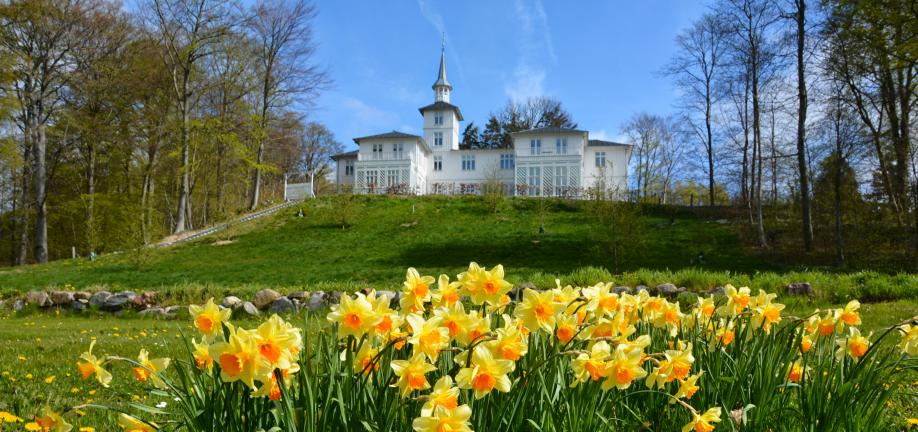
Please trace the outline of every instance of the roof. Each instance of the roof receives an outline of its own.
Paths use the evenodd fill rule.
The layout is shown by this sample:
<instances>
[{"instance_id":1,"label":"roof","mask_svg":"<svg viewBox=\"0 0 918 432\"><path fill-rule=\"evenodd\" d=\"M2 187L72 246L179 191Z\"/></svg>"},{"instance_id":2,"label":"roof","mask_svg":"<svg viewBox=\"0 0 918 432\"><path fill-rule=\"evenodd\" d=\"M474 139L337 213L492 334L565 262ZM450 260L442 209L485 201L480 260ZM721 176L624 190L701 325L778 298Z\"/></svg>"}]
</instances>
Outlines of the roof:
<instances>
[{"instance_id":1,"label":"roof","mask_svg":"<svg viewBox=\"0 0 918 432\"><path fill-rule=\"evenodd\" d=\"M446 87L451 90L452 87L447 80L446 76L445 55L445 47L441 52L441 56L439 68L439 72L437 81L433 84L432 88L436 89L438 86L442 86Z\"/></svg>"},{"instance_id":2,"label":"roof","mask_svg":"<svg viewBox=\"0 0 918 432\"><path fill-rule=\"evenodd\" d=\"M464 119L458 106L453 105L447 102L437 101L432 104L419 108L419 112L423 115L424 111L435 110L453 110L457 114L459 122L464 120Z\"/></svg>"},{"instance_id":3,"label":"roof","mask_svg":"<svg viewBox=\"0 0 918 432\"><path fill-rule=\"evenodd\" d=\"M592 139L588 141L588 146L602 146L625 147L631 147L634 145L629 144L619 143L608 141Z\"/></svg>"},{"instance_id":4,"label":"roof","mask_svg":"<svg viewBox=\"0 0 918 432\"><path fill-rule=\"evenodd\" d=\"M408 138L421 139L421 136L395 131L385 133L367 136L362 137L354 138L354 142L359 144L359 141L369 139L380 139L403 138Z\"/></svg>"},{"instance_id":5,"label":"roof","mask_svg":"<svg viewBox=\"0 0 918 432\"><path fill-rule=\"evenodd\" d=\"M552 127L544 127L540 128L536 128L517 132L512 132L511 135L516 134L525 134L548 133L567 133L574 134L587 133L587 131L580 130L572 128Z\"/></svg>"},{"instance_id":6,"label":"roof","mask_svg":"<svg viewBox=\"0 0 918 432\"><path fill-rule=\"evenodd\" d=\"M355 150L351 151L338 154L331 156L332 161L333 160L337 160L342 158L357 157L358 151L359 150Z\"/></svg>"}]
</instances>

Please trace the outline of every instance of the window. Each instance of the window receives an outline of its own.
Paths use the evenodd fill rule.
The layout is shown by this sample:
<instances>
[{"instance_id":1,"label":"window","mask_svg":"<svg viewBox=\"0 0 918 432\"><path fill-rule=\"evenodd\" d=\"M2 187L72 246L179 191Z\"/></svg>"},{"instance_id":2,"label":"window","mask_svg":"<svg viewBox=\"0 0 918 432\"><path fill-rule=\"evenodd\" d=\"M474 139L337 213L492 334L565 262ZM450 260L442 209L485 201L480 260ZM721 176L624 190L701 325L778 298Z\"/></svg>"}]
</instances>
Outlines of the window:
<instances>
[{"instance_id":1,"label":"window","mask_svg":"<svg viewBox=\"0 0 918 432\"><path fill-rule=\"evenodd\" d=\"M539 155L541 152L541 140L539 139L532 139L530 142L530 155Z\"/></svg>"},{"instance_id":2,"label":"window","mask_svg":"<svg viewBox=\"0 0 918 432\"><path fill-rule=\"evenodd\" d=\"M353 176L354 174L354 161L350 160L346 160L348 161L345 161L345 176Z\"/></svg>"},{"instance_id":3,"label":"window","mask_svg":"<svg viewBox=\"0 0 918 432\"><path fill-rule=\"evenodd\" d=\"M555 188L554 195L557 196L563 196L566 194L569 184L568 171L568 167L555 167L554 174L555 172L554 187Z\"/></svg>"},{"instance_id":4,"label":"window","mask_svg":"<svg viewBox=\"0 0 918 432\"><path fill-rule=\"evenodd\" d=\"M399 186L399 171L396 169L388 169L386 175L387 173L386 186L389 187Z\"/></svg>"},{"instance_id":5,"label":"window","mask_svg":"<svg viewBox=\"0 0 918 432\"><path fill-rule=\"evenodd\" d=\"M403 143L398 143L393 145L393 159L399 160L404 158L404 148Z\"/></svg>"},{"instance_id":6,"label":"window","mask_svg":"<svg viewBox=\"0 0 918 432\"><path fill-rule=\"evenodd\" d=\"M366 170L366 181L367 187L371 192L375 190L379 185L379 179L377 175L377 170Z\"/></svg>"},{"instance_id":7,"label":"window","mask_svg":"<svg viewBox=\"0 0 918 432\"><path fill-rule=\"evenodd\" d=\"M376 160L382 159L383 149L383 145L381 144L373 144L372 147L372 157L375 161Z\"/></svg>"},{"instance_id":8,"label":"window","mask_svg":"<svg viewBox=\"0 0 918 432\"><path fill-rule=\"evenodd\" d=\"M436 171L442 171L443 161L443 160L442 156L434 156L433 159L433 170Z\"/></svg>"},{"instance_id":9,"label":"window","mask_svg":"<svg viewBox=\"0 0 918 432\"><path fill-rule=\"evenodd\" d=\"M566 155L567 153L567 140L565 139L557 139L556 142L556 154L561 155Z\"/></svg>"},{"instance_id":10,"label":"window","mask_svg":"<svg viewBox=\"0 0 918 432\"><path fill-rule=\"evenodd\" d=\"M443 132L434 132L434 145L435 147L439 147L443 146Z\"/></svg>"},{"instance_id":11,"label":"window","mask_svg":"<svg viewBox=\"0 0 918 432\"><path fill-rule=\"evenodd\" d=\"M606 163L606 153L604 152L596 152L595 157L595 163L596 167L604 167Z\"/></svg>"},{"instance_id":12,"label":"window","mask_svg":"<svg viewBox=\"0 0 918 432\"><path fill-rule=\"evenodd\" d=\"M443 125L444 123L444 117L442 112L436 112L434 116L434 124L437 125Z\"/></svg>"},{"instance_id":13,"label":"window","mask_svg":"<svg viewBox=\"0 0 918 432\"><path fill-rule=\"evenodd\" d=\"M475 171L475 159L474 155L462 155L462 164L461 166L463 171Z\"/></svg>"},{"instance_id":14,"label":"window","mask_svg":"<svg viewBox=\"0 0 918 432\"><path fill-rule=\"evenodd\" d=\"M505 170L514 169L514 158L512 152L507 154L500 154L500 169Z\"/></svg>"},{"instance_id":15,"label":"window","mask_svg":"<svg viewBox=\"0 0 918 432\"><path fill-rule=\"evenodd\" d=\"M541 182L541 171L540 167L531 167L528 169L527 186L527 194L530 196L540 196Z\"/></svg>"}]
</instances>

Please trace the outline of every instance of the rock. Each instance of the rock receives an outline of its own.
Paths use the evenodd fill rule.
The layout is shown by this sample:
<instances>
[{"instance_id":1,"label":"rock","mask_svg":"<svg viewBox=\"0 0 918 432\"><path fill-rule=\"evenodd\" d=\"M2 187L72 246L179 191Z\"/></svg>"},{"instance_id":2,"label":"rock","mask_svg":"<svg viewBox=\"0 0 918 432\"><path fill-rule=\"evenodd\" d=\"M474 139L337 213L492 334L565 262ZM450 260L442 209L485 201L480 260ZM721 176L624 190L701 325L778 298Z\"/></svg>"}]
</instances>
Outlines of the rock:
<instances>
[{"instance_id":1,"label":"rock","mask_svg":"<svg viewBox=\"0 0 918 432\"><path fill-rule=\"evenodd\" d=\"M326 306L325 302L326 298L325 293L321 291L312 292L306 304L307 310L314 311Z\"/></svg>"},{"instance_id":2,"label":"rock","mask_svg":"<svg viewBox=\"0 0 918 432\"><path fill-rule=\"evenodd\" d=\"M167 317L174 317L183 312L183 311L187 312L187 307L175 305L169 306L163 309L163 315Z\"/></svg>"},{"instance_id":3,"label":"rock","mask_svg":"<svg viewBox=\"0 0 918 432\"><path fill-rule=\"evenodd\" d=\"M642 291L646 291L650 292L648 287L644 285L638 285L634 288L634 292L637 293L641 292Z\"/></svg>"},{"instance_id":4,"label":"rock","mask_svg":"<svg viewBox=\"0 0 918 432\"><path fill-rule=\"evenodd\" d=\"M242 306L243 302L239 297L233 296L227 296L222 299L221 305L225 308L231 309L235 310Z\"/></svg>"},{"instance_id":5,"label":"rock","mask_svg":"<svg viewBox=\"0 0 918 432\"><path fill-rule=\"evenodd\" d=\"M685 288L676 287L673 283L665 283L656 286L655 290L657 295L665 296L670 297L675 297L680 293L685 291Z\"/></svg>"},{"instance_id":6,"label":"rock","mask_svg":"<svg viewBox=\"0 0 918 432\"><path fill-rule=\"evenodd\" d=\"M260 315L259 309L252 303L250 302L244 302L242 306L242 310L247 314L252 316L256 316Z\"/></svg>"},{"instance_id":7,"label":"rock","mask_svg":"<svg viewBox=\"0 0 918 432\"><path fill-rule=\"evenodd\" d=\"M331 291L326 297L326 302L330 305L334 305L340 303L340 301L342 294L340 291Z\"/></svg>"},{"instance_id":8,"label":"rock","mask_svg":"<svg viewBox=\"0 0 918 432\"><path fill-rule=\"evenodd\" d=\"M262 289L256 293L252 302L258 309L264 309L270 305L281 296L278 292L272 289Z\"/></svg>"},{"instance_id":9,"label":"rock","mask_svg":"<svg viewBox=\"0 0 918 432\"><path fill-rule=\"evenodd\" d=\"M708 294L715 295L724 295L725 291L724 287L722 286L716 286L708 291Z\"/></svg>"},{"instance_id":10,"label":"rock","mask_svg":"<svg viewBox=\"0 0 918 432\"><path fill-rule=\"evenodd\" d=\"M14 302L12 307L13 311L18 312L23 310L25 306L25 302L21 299L18 299Z\"/></svg>"},{"instance_id":11,"label":"rock","mask_svg":"<svg viewBox=\"0 0 918 432\"><path fill-rule=\"evenodd\" d=\"M629 293L631 292L631 288L627 286L615 286L617 287L613 287L610 291L613 293L620 295L624 293Z\"/></svg>"},{"instance_id":12,"label":"rock","mask_svg":"<svg viewBox=\"0 0 918 432\"><path fill-rule=\"evenodd\" d=\"M76 312L81 312L87 309L88 305L88 301L86 300L74 300L69 304L70 309Z\"/></svg>"},{"instance_id":13,"label":"rock","mask_svg":"<svg viewBox=\"0 0 918 432\"><path fill-rule=\"evenodd\" d=\"M118 312L124 309L136 296L136 294L132 292L127 291L109 296L101 306L100 309L107 312Z\"/></svg>"},{"instance_id":14,"label":"rock","mask_svg":"<svg viewBox=\"0 0 918 432\"><path fill-rule=\"evenodd\" d=\"M788 284L787 289L787 295L804 295L808 296L814 294L810 283L806 282L801 283L792 283Z\"/></svg>"},{"instance_id":15,"label":"rock","mask_svg":"<svg viewBox=\"0 0 918 432\"><path fill-rule=\"evenodd\" d=\"M74 293L67 291L53 291L49 293L50 300L56 305L63 306L68 305L74 301Z\"/></svg>"},{"instance_id":16,"label":"rock","mask_svg":"<svg viewBox=\"0 0 918 432\"><path fill-rule=\"evenodd\" d=\"M84 291L79 291L73 293L74 300L87 300L87 301L91 298L92 294L92 293Z\"/></svg>"},{"instance_id":17,"label":"rock","mask_svg":"<svg viewBox=\"0 0 918 432\"><path fill-rule=\"evenodd\" d=\"M304 291L295 291L285 296L291 300L305 301L306 299L310 297L310 292Z\"/></svg>"},{"instance_id":18,"label":"rock","mask_svg":"<svg viewBox=\"0 0 918 432\"><path fill-rule=\"evenodd\" d=\"M518 301L522 299L523 293L525 289L537 290L537 287L531 282L526 281L513 286L508 293L508 296L514 301Z\"/></svg>"},{"instance_id":19,"label":"rock","mask_svg":"<svg viewBox=\"0 0 918 432\"><path fill-rule=\"evenodd\" d=\"M280 314L287 314L296 312L296 307L292 300L286 297L280 297L273 302L272 301L270 308L270 312Z\"/></svg>"},{"instance_id":20,"label":"rock","mask_svg":"<svg viewBox=\"0 0 918 432\"><path fill-rule=\"evenodd\" d=\"M152 291L145 291L139 295L135 295L131 300L132 304L136 307L140 309L146 308L150 305L154 304L155 302L156 293Z\"/></svg>"},{"instance_id":21,"label":"rock","mask_svg":"<svg viewBox=\"0 0 918 432\"><path fill-rule=\"evenodd\" d=\"M142 317L160 317L166 315L165 309L158 307L150 307L152 308L145 309L139 312L138 311L138 315Z\"/></svg>"},{"instance_id":22,"label":"rock","mask_svg":"<svg viewBox=\"0 0 918 432\"><path fill-rule=\"evenodd\" d=\"M52 306L53 304L48 294L44 292L38 291L31 291L26 294L25 299L26 303L35 305L43 308Z\"/></svg>"},{"instance_id":23,"label":"rock","mask_svg":"<svg viewBox=\"0 0 918 432\"><path fill-rule=\"evenodd\" d=\"M89 304L93 307L99 308L103 305L108 298L112 296L111 292L105 291L99 291L92 294L89 300Z\"/></svg>"},{"instance_id":24,"label":"rock","mask_svg":"<svg viewBox=\"0 0 918 432\"><path fill-rule=\"evenodd\" d=\"M379 290L381 291L376 291L376 298L379 299L385 297L389 299L390 304L392 303L393 299L396 299L397 295L395 292L387 290Z\"/></svg>"}]
</instances>

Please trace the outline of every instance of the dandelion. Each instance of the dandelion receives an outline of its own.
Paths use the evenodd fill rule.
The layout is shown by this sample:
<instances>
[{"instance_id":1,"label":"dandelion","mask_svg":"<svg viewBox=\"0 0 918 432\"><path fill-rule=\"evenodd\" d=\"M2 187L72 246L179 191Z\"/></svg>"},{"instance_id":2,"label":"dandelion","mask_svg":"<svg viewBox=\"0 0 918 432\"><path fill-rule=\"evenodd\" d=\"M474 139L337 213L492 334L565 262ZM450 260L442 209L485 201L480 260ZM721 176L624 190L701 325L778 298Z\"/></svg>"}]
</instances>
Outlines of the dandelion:
<instances>
[{"instance_id":1,"label":"dandelion","mask_svg":"<svg viewBox=\"0 0 918 432\"><path fill-rule=\"evenodd\" d=\"M21 418L9 412L4 411L0 411L0 423L20 423L24 421Z\"/></svg>"},{"instance_id":2,"label":"dandelion","mask_svg":"<svg viewBox=\"0 0 918 432\"><path fill-rule=\"evenodd\" d=\"M195 327L200 333L209 338L219 336L222 332L222 324L229 321L232 311L228 309L222 308L214 303L213 298L209 298L204 306L194 305L189 305L189 311Z\"/></svg>"},{"instance_id":3,"label":"dandelion","mask_svg":"<svg viewBox=\"0 0 918 432\"><path fill-rule=\"evenodd\" d=\"M458 387L464 389L474 389L475 399L480 399L495 389L505 393L510 391L511 382L507 374L514 370L514 364L511 360L495 359L492 352L484 346L477 346L471 354L472 358L469 366L461 368L455 377ZM466 366L469 351L457 355L455 361L462 366Z\"/></svg>"},{"instance_id":4,"label":"dandelion","mask_svg":"<svg viewBox=\"0 0 918 432\"><path fill-rule=\"evenodd\" d=\"M715 427L712 423L716 423L720 422L721 411L720 407L709 408L705 413L700 415L696 412L692 411L692 421L684 426L680 432L712 432Z\"/></svg>"},{"instance_id":5,"label":"dandelion","mask_svg":"<svg viewBox=\"0 0 918 432\"><path fill-rule=\"evenodd\" d=\"M140 366L133 368L133 372L138 381L145 382L152 378L154 385L158 388L163 389L168 388L159 376L170 364L170 358L149 359L147 349L141 349L137 360Z\"/></svg>"},{"instance_id":6,"label":"dandelion","mask_svg":"<svg viewBox=\"0 0 918 432\"><path fill-rule=\"evenodd\" d=\"M418 353L408 360L394 360L390 363L394 373L399 379L395 385L400 389L400 393L403 398L408 396L412 391L426 389L430 387L425 375L428 373L437 369L435 366L427 362L424 353Z\"/></svg>"},{"instance_id":7,"label":"dandelion","mask_svg":"<svg viewBox=\"0 0 918 432\"><path fill-rule=\"evenodd\" d=\"M118 420L118 425L126 432L154 432L159 428L154 425L140 420L127 414L121 413Z\"/></svg>"},{"instance_id":8,"label":"dandelion","mask_svg":"<svg viewBox=\"0 0 918 432\"><path fill-rule=\"evenodd\" d=\"M472 432L469 422L472 413L470 408L466 404L452 409L439 406L432 412L430 416L422 416L414 419L412 425L415 432Z\"/></svg>"},{"instance_id":9,"label":"dandelion","mask_svg":"<svg viewBox=\"0 0 918 432\"><path fill-rule=\"evenodd\" d=\"M551 333L555 324L556 316L556 305L553 298L553 294L548 291L540 293L526 287L523 293L523 297L522 302L515 308L515 316L521 320L525 326L534 331L538 329Z\"/></svg>"},{"instance_id":10,"label":"dandelion","mask_svg":"<svg viewBox=\"0 0 918 432\"><path fill-rule=\"evenodd\" d=\"M77 362L77 367L82 379L85 380L94 375L99 382L105 387L108 387L113 375L103 368L103 361L97 358L92 352L95 343L94 339L90 345L89 350L81 354L80 358L82 361Z\"/></svg>"}]
</instances>

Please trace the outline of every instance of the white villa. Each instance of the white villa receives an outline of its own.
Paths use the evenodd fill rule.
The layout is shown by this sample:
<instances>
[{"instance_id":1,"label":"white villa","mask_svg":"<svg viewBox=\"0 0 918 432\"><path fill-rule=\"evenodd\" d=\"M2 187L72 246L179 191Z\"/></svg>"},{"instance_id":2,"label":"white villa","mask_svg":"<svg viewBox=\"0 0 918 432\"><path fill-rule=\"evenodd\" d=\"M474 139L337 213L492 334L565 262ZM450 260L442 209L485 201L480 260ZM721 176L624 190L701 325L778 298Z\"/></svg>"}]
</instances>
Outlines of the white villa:
<instances>
[{"instance_id":1,"label":"white villa","mask_svg":"<svg viewBox=\"0 0 918 432\"><path fill-rule=\"evenodd\" d=\"M450 103L451 86L446 77L445 52L441 52L438 78L432 87L435 94L434 103L418 109L423 118L423 136L393 131L354 139L359 149L331 157L336 163L336 181L340 188L350 188L356 193L383 194L478 194L488 187L502 187L507 194L525 196L580 197L590 190L599 190L621 196L627 189L628 164L631 156L631 145L591 139L587 131L562 128L541 128L511 133L512 148L488 149L473 149L460 143L460 123L463 117L459 107Z\"/></svg>"}]
</instances>

